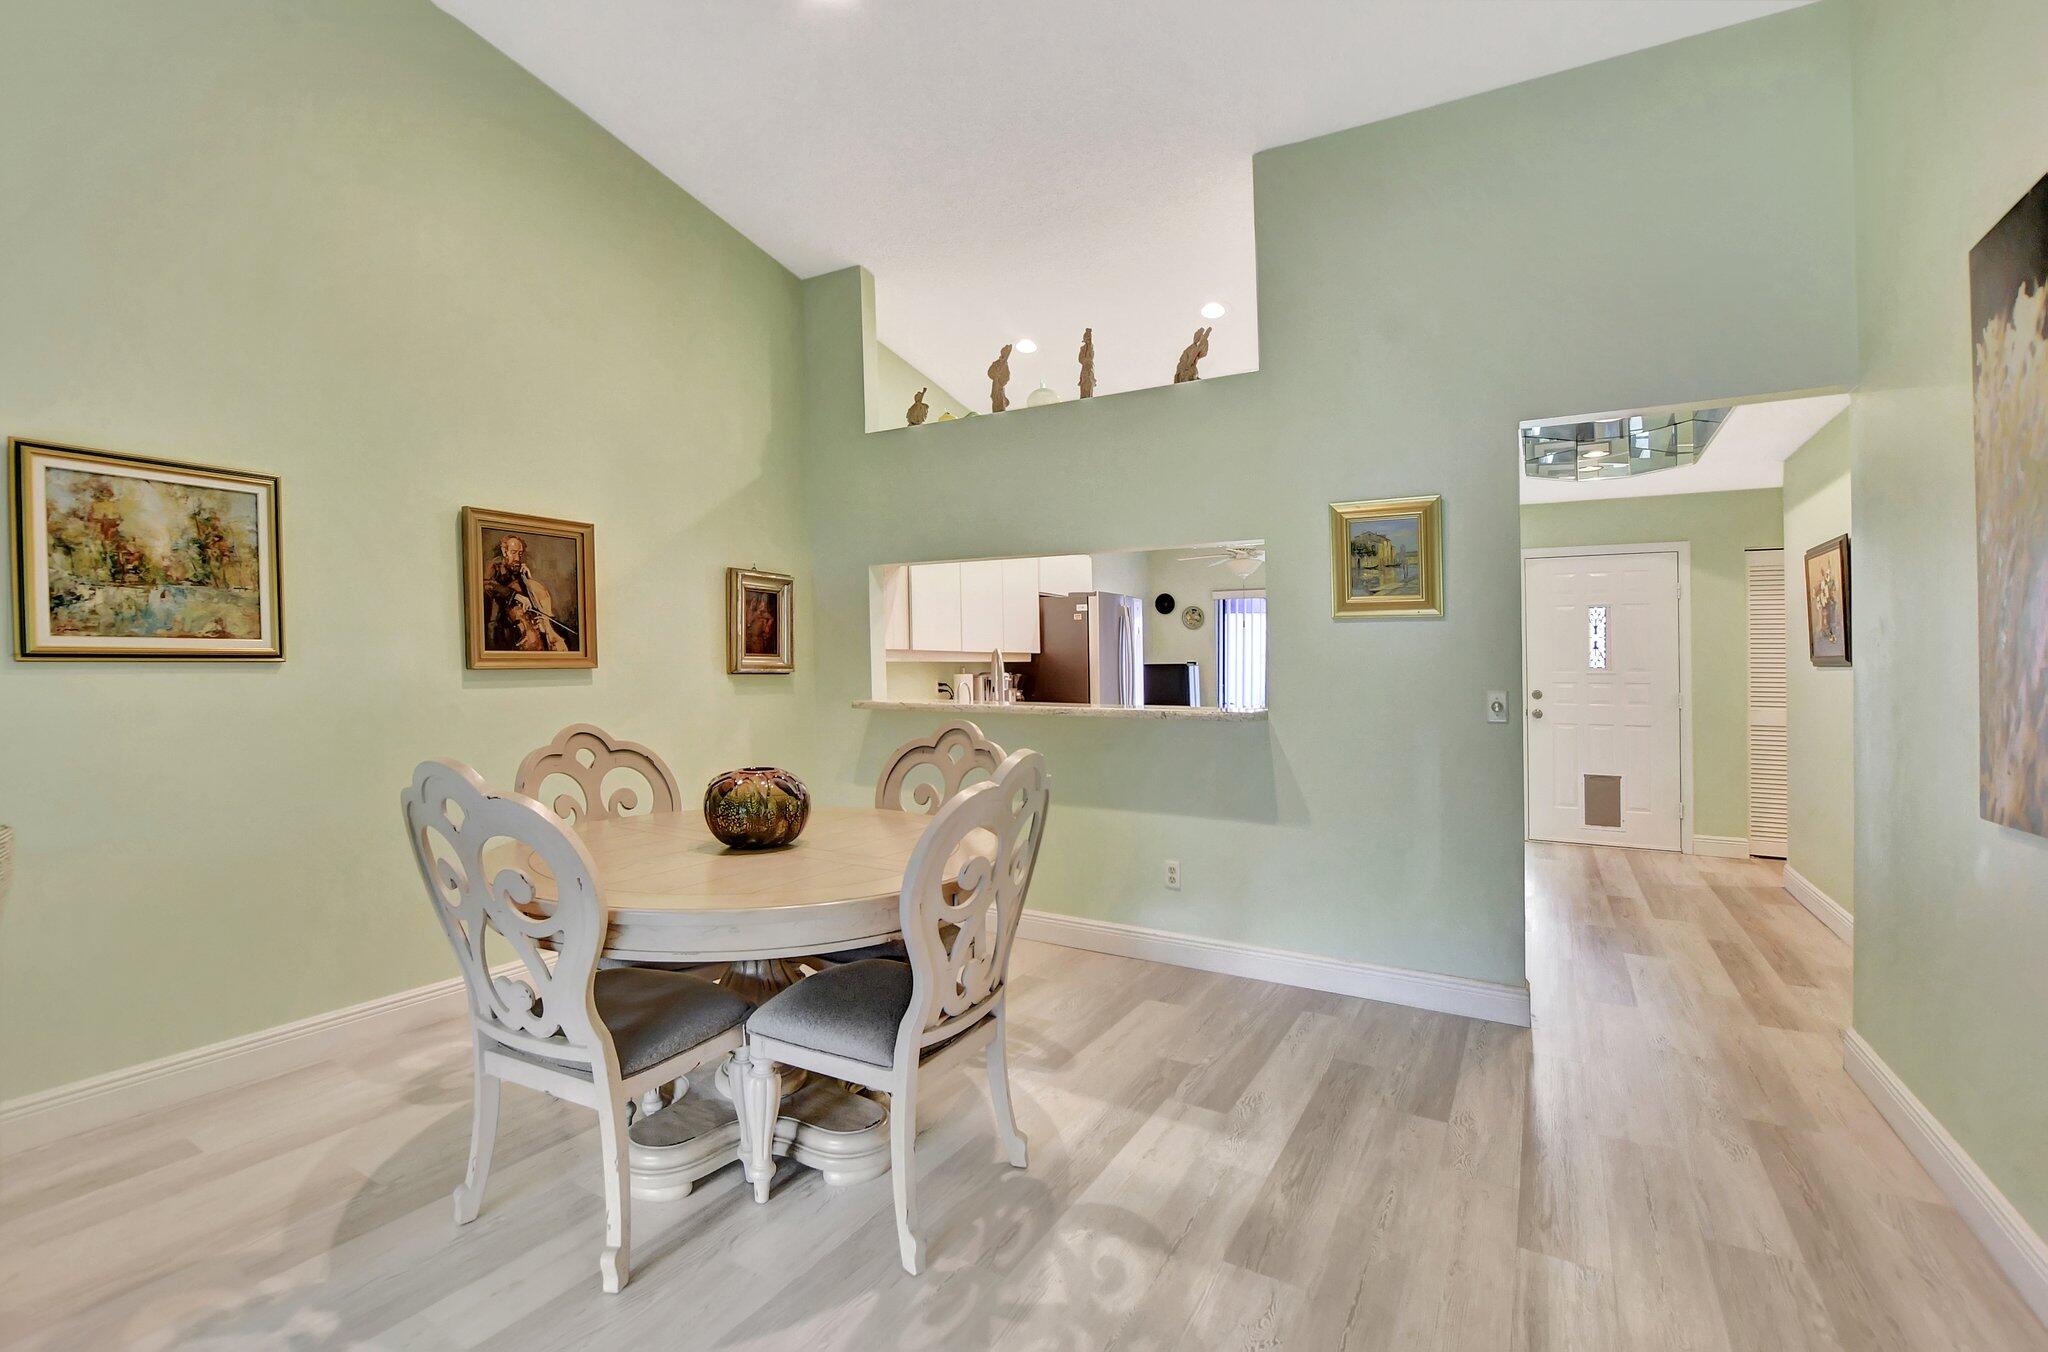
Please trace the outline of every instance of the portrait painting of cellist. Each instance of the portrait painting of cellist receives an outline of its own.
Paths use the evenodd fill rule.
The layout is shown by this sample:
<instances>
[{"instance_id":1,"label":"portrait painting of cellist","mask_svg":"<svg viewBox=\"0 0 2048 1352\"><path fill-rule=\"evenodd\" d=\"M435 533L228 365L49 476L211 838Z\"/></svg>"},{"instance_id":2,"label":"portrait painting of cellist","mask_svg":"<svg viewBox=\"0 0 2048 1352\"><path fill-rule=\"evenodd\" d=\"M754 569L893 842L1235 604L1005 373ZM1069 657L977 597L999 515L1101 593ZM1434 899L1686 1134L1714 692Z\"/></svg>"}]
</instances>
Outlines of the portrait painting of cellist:
<instances>
[{"instance_id":1,"label":"portrait painting of cellist","mask_svg":"<svg viewBox=\"0 0 2048 1352\"><path fill-rule=\"evenodd\" d=\"M471 666L576 666L596 664L591 629L590 528L586 523L558 522L464 509L465 574Z\"/></svg>"}]
</instances>

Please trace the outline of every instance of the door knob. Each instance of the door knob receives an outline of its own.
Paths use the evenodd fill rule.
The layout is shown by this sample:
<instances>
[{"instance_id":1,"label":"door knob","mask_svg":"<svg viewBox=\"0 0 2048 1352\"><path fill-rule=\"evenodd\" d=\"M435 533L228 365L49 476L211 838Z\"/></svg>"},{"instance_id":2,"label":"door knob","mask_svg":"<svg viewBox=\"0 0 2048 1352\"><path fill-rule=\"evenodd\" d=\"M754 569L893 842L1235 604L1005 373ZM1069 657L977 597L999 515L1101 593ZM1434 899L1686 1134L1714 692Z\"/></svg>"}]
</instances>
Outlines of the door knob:
<instances>
[{"instance_id":1,"label":"door knob","mask_svg":"<svg viewBox=\"0 0 2048 1352\"><path fill-rule=\"evenodd\" d=\"M1531 718L1540 719L1543 717L1543 711L1539 709L1531 710Z\"/></svg>"}]
</instances>

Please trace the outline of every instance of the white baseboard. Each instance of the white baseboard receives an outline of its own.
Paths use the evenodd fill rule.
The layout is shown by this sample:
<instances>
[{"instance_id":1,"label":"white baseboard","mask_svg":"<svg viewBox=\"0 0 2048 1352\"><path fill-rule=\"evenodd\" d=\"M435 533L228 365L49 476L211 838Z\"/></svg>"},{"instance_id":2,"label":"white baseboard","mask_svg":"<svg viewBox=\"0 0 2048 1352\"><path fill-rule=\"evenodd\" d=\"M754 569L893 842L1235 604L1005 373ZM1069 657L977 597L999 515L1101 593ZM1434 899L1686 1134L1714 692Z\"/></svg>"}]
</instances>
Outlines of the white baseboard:
<instances>
[{"instance_id":1,"label":"white baseboard","mask_svg":"<svg viewBox=\"0 0 2048 1352\"><path fill-rule=\"evenodd\" d=\"M1788 862L1783 869L1783 889L1802 905L1846 943L1853 945L1854 914L1797 871Z\"/></svg>"},{"instance_id":2,"label":"white baseboard","mask_svg":"<svg viewBox=\"0 0 2048 1352\"><path fill-rule=\"evenodd\" d=\"M107 1073L0 1103L0 1152L16 1151L293 1069L362 1040L461 1012L464 992L460 978L452 978Z\"/></svg>"},{"instance_id":3,"label":"white baseboard","mask_svg":"<svg viewBox=\"0 0 2048 1352\"><path fill-rule=\"evenodd\" d=\"M1695 854L1704 856L1738 858L1748 858L1750 854L1750 844L1747 838L1717 836L1695 833L1693 837Z\"/></svg>"},{"instance_id":4,"label":"white baseboard","mask_svg":"<svg viewBox=\"0 0 2048 1352\"><path fill-rule=\"evenodd\" d=\"M1526 986L1516 986L1294 952L1048 912L1027 910L1020 923L1019 936L1058 945L1369 999L1523 1027L1531 1025L1530 995Z\"/></svg>"},{"instance_id":5,"label":"white baseboard","mask_svg":"<svg viewBox=\"0 0 2048 1352\"><path fill-rule=\"evenodd\" d=\"M1991 1180L1853 1027L1844 1033L1844 1065L1847 1072L1880 1111L2042 1322L2048 1325L2048 1246Z\"/></svg>"}]
</instances>

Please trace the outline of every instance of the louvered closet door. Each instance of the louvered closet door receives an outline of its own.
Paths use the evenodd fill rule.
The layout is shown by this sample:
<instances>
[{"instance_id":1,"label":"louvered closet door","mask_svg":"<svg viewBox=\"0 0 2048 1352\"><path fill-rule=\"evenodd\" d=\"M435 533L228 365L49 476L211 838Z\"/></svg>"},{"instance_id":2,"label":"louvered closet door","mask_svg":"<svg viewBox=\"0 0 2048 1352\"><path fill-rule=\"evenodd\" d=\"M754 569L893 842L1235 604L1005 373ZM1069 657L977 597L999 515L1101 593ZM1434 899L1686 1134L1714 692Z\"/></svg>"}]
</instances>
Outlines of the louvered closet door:
<instances>
[{"instance_id":1,"label":"louvered closet door","mask_svg":"<svg viewBox=\"0 0 2048 1352\"><path fill-rule=\"evenodd\" d=\"M1747 551L1748 647L1749 844L1750 854L1783 859L1787 853L1788 814L1787 725L1787 604L1783 550Z\"/></svg>"}]
</instances>

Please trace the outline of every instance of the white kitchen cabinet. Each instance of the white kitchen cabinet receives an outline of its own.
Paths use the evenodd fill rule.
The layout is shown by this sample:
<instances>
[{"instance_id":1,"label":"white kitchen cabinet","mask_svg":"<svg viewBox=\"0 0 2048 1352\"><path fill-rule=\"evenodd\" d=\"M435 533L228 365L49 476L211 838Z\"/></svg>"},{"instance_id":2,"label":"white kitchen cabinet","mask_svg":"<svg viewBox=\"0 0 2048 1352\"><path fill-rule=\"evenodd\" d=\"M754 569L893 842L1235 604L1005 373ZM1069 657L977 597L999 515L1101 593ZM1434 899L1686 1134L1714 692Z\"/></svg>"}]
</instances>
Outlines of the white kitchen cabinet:
<instances>
[{"instance_id":1,"label":"white kitchen cabinet","mask_svg":"<svg viewBox=\"0 0 2048 1352\"><path fill-rule=\"evenodd\" d=\"M1012 655L1030 655L1041 651L1038 601L1042 586L1040 559L1029 558L911 565L884 573L883 586L886 615L885 648L900 660L956 660L965 655L984 656L997 649ZM904 583L892 586L892 573L903 573Z\"/></svg>"},{"instance_id":2,"label":"white kitchen cabinet","mask_svg":"<svg viewBox=\"0 0 2048 1352\"><path fill-rule=\"evenodd\" d=\"M1037 588L1042 594L1061 595L1093 592L1092 561L1089 555L1046 556L1037 560L1039 575Z\"/></svg>"},{"instance_id":3,"label":"white kitchen cabinet","mask_svg":"<svg viewBox=\"0 0 2048 1352\"><path fill-rule=\"evenodd\" d=\"M909 566L910 648L923 651L954 652L964 650L962 626L962 565L955 563L915 564Z\"/></svg>"},{"instance_id":4,"label":"white kitchen cabinet","mask_svg":"<svg viewBox=\"0 0 2048 1352\"><path fill-rule=\"evenodd\" d=\"M884 646L886 650L906 650L912 647L910 616L909 569L905 566L894 566L881 570L882 604L885 619Z\"/></svg>"},{"instance_id":5,"label":"white kitchen cabinet","mask_svg":"<svg viewBox=\"0 0 2048 1352\"><path fill-rule=\"evenodd\" d=\"M994 650L1003 644L1004 601L1003 597L1004 563L999 560L963 562L959 566L959 648L978 653Z\"/></svg>"},{"instance_id":6,"label":"white kitchen cabinet","mask_svg":"<svg viewBox=\"0 0 2048 1352\"><path fill-rule=\"evenodd\" d=\"M1002 582L1001 647L1007 653L1036 653L1040 651L1039 599L1041 584L1040 560L1034 558L1002 560Z\"/></svg>"}]
</instances>

